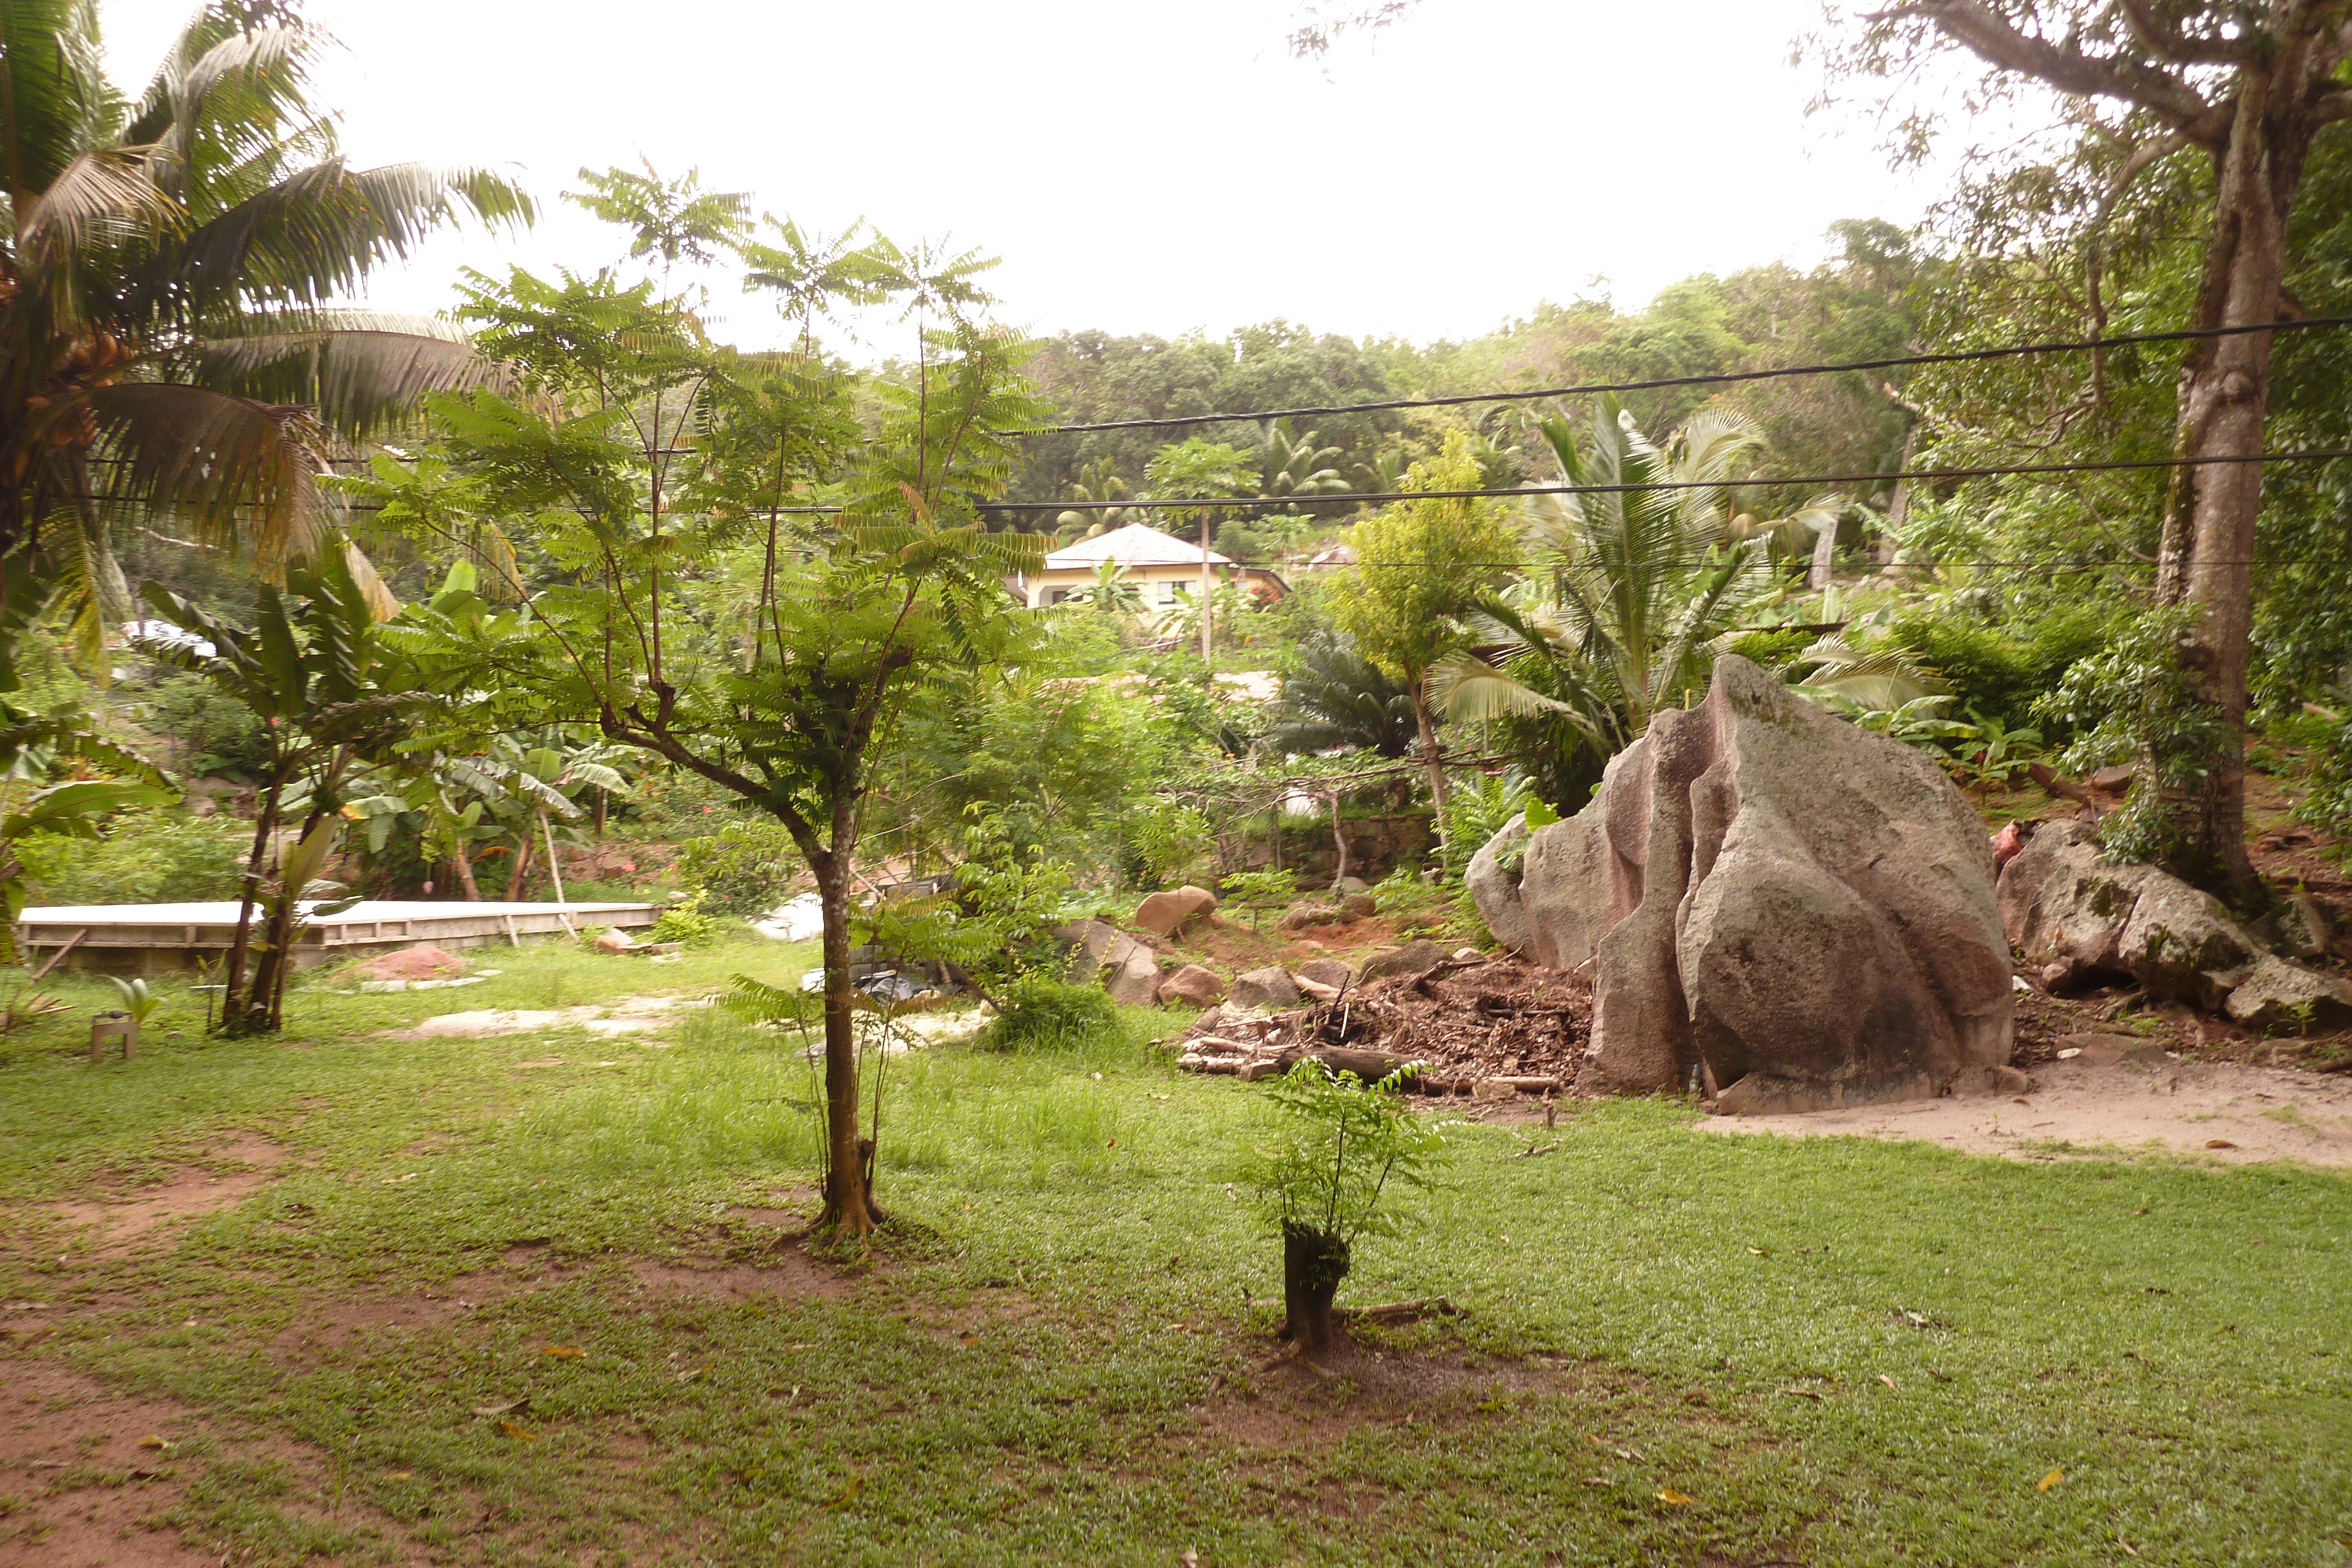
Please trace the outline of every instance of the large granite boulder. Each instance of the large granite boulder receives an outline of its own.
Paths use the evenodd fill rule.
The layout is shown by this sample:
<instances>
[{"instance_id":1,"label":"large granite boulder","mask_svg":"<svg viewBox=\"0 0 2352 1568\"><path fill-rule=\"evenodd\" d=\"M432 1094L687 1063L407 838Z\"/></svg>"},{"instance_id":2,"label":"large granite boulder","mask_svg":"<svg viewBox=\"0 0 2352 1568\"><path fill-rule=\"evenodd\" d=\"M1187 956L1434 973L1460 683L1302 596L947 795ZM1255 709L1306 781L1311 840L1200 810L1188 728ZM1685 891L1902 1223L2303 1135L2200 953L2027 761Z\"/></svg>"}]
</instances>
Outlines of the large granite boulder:
<instances>
[{"instance_id":1,"label":"large granite boulder","mask_svg":"<svg viewBox=\"0 0 2352 1568\"><path fill-rule=\"evenodd\" d=\"M1188 884L1178 888L1153 893L1146 897L1139 906L1133 924L1139 928L1164 937L1172 936L1206 919L1217 908L1217 897L1210 890Z\"/></svg>"},{"instance_id":2,"label":"large granite boulder","mask_svg":"<svg viewBox=\"0 0 2352 1568\"><path fill-rule=\"evenodd\" d=\"M1465 884L1495 940L1507 949L1525 951L1531 936L1519 894L1525 855L1529 834L1522 813L1515 816L1474 855L1465 873Z\"/></svg>"},{"instance_id":3,"label":"large granite boulder","mask_svg":"<svg viewBox=\"0 0 2352 1568\"><path fill-rule=\"evenodd\" d=\"M1538 829L1528 840L1516 898L1480 904L1491 930L1516 902L1538 963L1593 974L1595 1011L1583 1084L1627 1092L1681 1087L1696 1071L1726 1110L1822 1107L1988 1088L2010 1054L2013 1018L2011 964L1995 898L1992 855L1980 821L1941 768L1916 750L1834 718L1744 659L1723 656L1704 704L1657 715L1644 737L1612 760L1595 799L1576 817Z\"/></svg>"}]
</instances>

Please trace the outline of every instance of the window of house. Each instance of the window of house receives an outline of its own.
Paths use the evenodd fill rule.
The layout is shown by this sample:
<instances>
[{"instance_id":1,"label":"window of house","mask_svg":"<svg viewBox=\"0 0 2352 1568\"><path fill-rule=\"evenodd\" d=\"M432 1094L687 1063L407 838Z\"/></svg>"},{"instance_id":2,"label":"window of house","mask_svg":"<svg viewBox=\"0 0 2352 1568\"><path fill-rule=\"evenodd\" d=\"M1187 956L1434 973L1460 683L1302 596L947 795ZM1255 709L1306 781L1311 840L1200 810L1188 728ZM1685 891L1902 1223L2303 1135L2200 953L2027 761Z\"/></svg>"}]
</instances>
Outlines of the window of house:
<instances>
[{"instance_id":1,"label":"window of house","mask_svg":"<svg viewBox=\"0 0 2352 1568\"><path fill-rule=\"evenodd\" d=\"M1171 580L1164 580L1159 584L1159 602L1163 605L1173 605L1177 601L1177 584Z\"/></svg>"}]
</instances>

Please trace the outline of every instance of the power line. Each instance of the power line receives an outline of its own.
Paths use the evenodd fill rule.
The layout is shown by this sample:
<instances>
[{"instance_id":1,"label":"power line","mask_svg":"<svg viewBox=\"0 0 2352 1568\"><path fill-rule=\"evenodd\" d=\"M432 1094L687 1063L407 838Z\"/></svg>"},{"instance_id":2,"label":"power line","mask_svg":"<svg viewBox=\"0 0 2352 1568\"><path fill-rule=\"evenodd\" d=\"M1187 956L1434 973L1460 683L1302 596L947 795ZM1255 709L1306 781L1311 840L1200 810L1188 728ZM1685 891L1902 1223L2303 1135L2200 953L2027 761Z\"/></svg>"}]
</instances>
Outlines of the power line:
<instances>
[{"instance_id":1,"label":"power line","mask_svg":"<svg viewBox=\"0 0 2352 1568\"><path fill-rule=\"evenodd\" d=\"M1951 350L1867 360L1517 391L1382 400L1347 403L1063 424L1019 434L1056 434L1158 428L1495 402L1519 402L1630 392L1741 383L1786 377L1979 361L2028 355L2214 339L2253 333L2352 325L2352 316L2332 316L2255 324L2023 344L1976 350Z\"/></svg>"},{"instance_id":2,"label":"power line","mask_svg":"<svg viewBox=\"0 0 2352 1568\"><path fill-rule=\"evenodd\" d=\"M1531 486L1502 490L1462 489L1350 493L1314 497L1204 497L1134 501L1030 502L979 502L982 511L1024 512L1231 509L1291 506L1304 500L1333 504L1364 504L1436 499L1510 499L1528 497L1730 489L1759 486L1780 486L1942 480L2093 472L2137 471L2219 465L2307 462L2352 458L2352 447L2273 453L2136 459L2082 460L2031 465L1993 465L1823 475L1633 483ZM792 515L839 515L847 508L836 507L782 507L780 512Z\"/></svg>"}]
</instances>

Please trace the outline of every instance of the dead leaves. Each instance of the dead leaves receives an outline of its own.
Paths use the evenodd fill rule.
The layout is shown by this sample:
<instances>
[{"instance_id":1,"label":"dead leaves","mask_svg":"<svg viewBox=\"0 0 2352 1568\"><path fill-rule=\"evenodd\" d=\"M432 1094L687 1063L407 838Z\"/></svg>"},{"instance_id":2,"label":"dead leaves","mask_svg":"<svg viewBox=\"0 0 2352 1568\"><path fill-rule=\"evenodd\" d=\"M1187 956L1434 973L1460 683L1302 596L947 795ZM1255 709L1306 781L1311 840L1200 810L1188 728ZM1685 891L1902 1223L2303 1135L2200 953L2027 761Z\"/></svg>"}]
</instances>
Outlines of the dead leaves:
<instances>
[{"instance_id":1,"label":"dead leaves","mask_svg":"<svg viewBox=\"0 0 2352 1568\"><path fill-rule=\"evenodd\" d=\"M582 1349L574 1346L556 1344L545 1347L541 1353L543 1356L562 1359L574 1359L584 1358L586 1353Z\"/></svg>"},{"instance_id":2,"label":"dead leaves","mask_svg":"<svg viewBox=\"0 0 2352 1568\"><path fill-rule=\"evenodd\" d=\"M1694 1500L1687 1495L1672 1488L1659 1490L1655 1494L1657 1500L1671 1506L1683 1506L1691 1504Z\"/></svg>"},{"instance_id":3,"label":"dead leaves","mask_svg":"<svg viewBox=\"0 0 2352 1568\"><path fill-rule=\"evenodd\" d=\"M2036 1492L2048 1492L2062 1483L2065 1479L2065 1473L2063 1469L2053 1469L2036 1483Z\"/></svg>"}]
</instances>

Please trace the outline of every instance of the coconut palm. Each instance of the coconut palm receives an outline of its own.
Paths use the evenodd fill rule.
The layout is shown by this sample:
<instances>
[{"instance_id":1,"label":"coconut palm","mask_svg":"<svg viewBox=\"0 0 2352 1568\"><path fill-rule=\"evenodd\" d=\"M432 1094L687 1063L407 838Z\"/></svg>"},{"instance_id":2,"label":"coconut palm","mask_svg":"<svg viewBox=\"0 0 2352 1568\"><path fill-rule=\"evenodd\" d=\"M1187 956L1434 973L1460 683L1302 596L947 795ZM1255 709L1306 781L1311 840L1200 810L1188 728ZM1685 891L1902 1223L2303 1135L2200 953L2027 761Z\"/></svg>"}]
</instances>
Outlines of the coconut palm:
<instances>
[{"instance_id":1,"label":"coconut palm","mask_svg":"<svg viewBox=\"0 0 2352 1568\"><path fill-rule=\"evenodd\" d=\"M1292 499L1288 511L1298 512L1297 500L1346 493L1349 484L1334 464L1342 455L1341 447L1318 445L1319 433L1310 430L1302 436L1293 436L1288 419L1280 417L1267 423L1262 464L1264 495Z\"/></svg>"},{"instance_id":2,"label":"coconut palm","mask_svg":"<svg viewBox=\"0 0 2352 1568\"><path fill-rule=\"evenodd\" d=\"M1459 653L1433 674L1433 685L1453 718L1564 718L1611 751L1643 732L1654 712L1706 682L1713 639L1734 624L1739 606L1768 581L1769 559L1763 540L1727 539L1726 503L1738 465L1763 444L1755 423L1729 412L1703 411L1661 444L1649 440L1612 397L1598 402L1586 451L1565 419L1546 420L1539 427L1567 485L1604 487L1588 493L1528 497L1524 516L1530 574L1517 588L1482 605L1488 657Z\"/></svg>"},{"instance_id":3,"label":"coconut palm","mask_svg":"<svg viewBox=\"0 0 2352 1568\"><path fill-rule=\"evenodd\" d=\"M1055 515L1056 536L1064 540L1095 537L1145 519L1146 514L1139 508L1094 504L1086 510L1068 510ZM1112 460L1106 458L1080 465L1077 479L1067 486L1066 500L1098 504L1114 502L1130 497L1130 486L1114 471Z\"/></svg>"},{"instance_id":4,"label":"coconut palm","mask_svg":"<svg viewBox=\"0 0 2352 1568\"><path fill-rule=\"evenodd\" d=\"M498 175L408 165L355 170L338 153L331 116L310 98L310 69L327 42L288 0L212 0L172 46L150 86L134 100L105 78L94 0L8 0L0 15L0 166L10 213L0 244L0 573L74 591L119 614L128 601L105 540L110 521L142 516L215 541L241 538L269 579L321 536L329 510L314 481L330 441L377 432L421 393L478 380L481 362L459 335L436 325L332 309L374 268L464 210L488 221L527 221L529 198Z\"/></svg>"}]
</instances>

